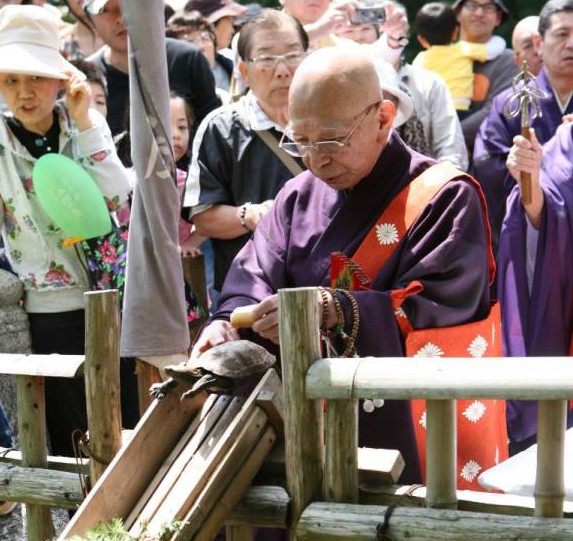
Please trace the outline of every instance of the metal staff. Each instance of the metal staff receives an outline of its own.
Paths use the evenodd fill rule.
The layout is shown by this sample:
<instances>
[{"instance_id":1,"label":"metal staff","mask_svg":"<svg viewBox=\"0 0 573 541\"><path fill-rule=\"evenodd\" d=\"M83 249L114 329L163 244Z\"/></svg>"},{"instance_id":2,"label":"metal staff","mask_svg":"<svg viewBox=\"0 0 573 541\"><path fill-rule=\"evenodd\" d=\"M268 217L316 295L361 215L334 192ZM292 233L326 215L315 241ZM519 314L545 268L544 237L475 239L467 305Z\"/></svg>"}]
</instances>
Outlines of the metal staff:
<instances>
[{"instance_id":1,"label":"metal staff","mask_svg":"<svg viewBox=\"0 0 573 541\"><path fill-rule=\"evenodd\" d=\"M530 131L531 123L534 119L542 116L542 112L539 99L545 97L545 93L539 88L536 78L529 70L528 63L524 60L520 72L516 75L512 82L512 87L513 91L508 97L504 105L503 111L506 117L510 118L514 118L520 115L521 121L521 135L530 141L531 137ZM531 174L522 172L520 178L521 199L523 204L526 205L531 203Z\"/></svg>"}]
</instances>

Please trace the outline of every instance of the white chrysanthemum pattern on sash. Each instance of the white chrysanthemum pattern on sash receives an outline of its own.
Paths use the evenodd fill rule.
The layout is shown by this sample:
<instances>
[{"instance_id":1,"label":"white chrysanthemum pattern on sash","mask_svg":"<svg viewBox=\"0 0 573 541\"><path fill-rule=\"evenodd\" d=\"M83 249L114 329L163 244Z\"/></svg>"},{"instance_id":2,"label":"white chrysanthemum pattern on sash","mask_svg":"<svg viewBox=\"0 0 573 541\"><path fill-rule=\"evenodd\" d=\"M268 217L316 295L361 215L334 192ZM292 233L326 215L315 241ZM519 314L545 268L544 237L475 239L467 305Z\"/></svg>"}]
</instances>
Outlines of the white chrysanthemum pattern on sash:
<instances>
[{"instance_id":1,"label":"white chrysanthemum pattern on sash","mask_svg":"<svg viewBox=\"0 0 573 541\"><path fill-rule=\"evenodd\" d=\"M479 335L469 344L469 345L467 350L470 356L476 358L480 358L484 356L486 352L489 345L486 339Z\"/></svg>"},{"instance_id":2,"label":"white chrysanthemum pattern on sash","mask_svg":"<svg viewBox=\"0 0 573 541\"><path fill-rule=\"evenodd\" d=\"M396 317L407 319L407 315L403 309L402 307L399 307L395 309L394 313Z\"/></svg>"},{"instance_id":3,"label":"white chrysanthemum pattern on sash","mask_svg":"<svg viewBox=\"0 0 573 541\"><path fill-rule=\"evenodd\" d=\"M432 357L436 358L444 356L444 351L440 347L436 345L431 342L428 342L423 346L415 353L414 357Z\"/></svg>"},{"instance_id":4,"label":"white chrysanthemum pattern on sash","mask_svg":"<svg viewBox=\"0 0 573 541\"><path fill-rule=\"evenodd\" d=\"M462 468L460 474L462 478L468 482L472 482L477 476L482 468L477 462L473 460L469 460Z\"/></svg>"},{"instance_id":5,"label":"white chrysanthemum pattern on sash","mask_svg":"<svg viewBox=\"0 0 573 541\"><path fill-rule=\"evenodd\" d=\"M469 405L463 412L462 415L466 417L469 421L475 424L483 417L487 409L484 403L480 401L476 400Z\"/></svg>"},{"instance_id":6,"label":"white chrysanthemum pattern on sash","mask_svg":"<svg viewBox=\"0 0 573 541\"><path fill-rule=\"evenodd\" d=\"M425 430L427 428L426 417L426 411L423 411L423 412L418 422Z\"/></svg>"},{"instance_id":7,"label":"white chrysanthemum pattern on sash","mask_svg":"<svg viewBox=\"0 0 573 541\"><path fill-rule=\"evenodd\" d=\"M399 239L398 231L396 225L392 223L385 223L376 225L376 235L378 240L381 245L388 245L398 243Z\"/></svg>"}]
</instances>

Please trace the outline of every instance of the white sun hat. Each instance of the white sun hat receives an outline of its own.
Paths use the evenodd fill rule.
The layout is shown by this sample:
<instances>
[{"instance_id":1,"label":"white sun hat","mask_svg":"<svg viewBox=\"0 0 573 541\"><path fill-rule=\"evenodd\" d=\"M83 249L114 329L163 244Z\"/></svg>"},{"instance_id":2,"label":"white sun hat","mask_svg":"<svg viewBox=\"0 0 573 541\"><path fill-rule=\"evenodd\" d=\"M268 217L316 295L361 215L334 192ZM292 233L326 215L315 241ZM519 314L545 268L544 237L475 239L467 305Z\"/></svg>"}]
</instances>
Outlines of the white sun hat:
<instances>
[{"instance_id":1,"label":"white sun hat","mask_svg":"<svg viewBox=\"0 0 573 541\"><path fill-rule=\"evenodd\" d=\"M385 92L393 95L398 101L396 109L396 114L393 125L396 128L405 123L411 116L414 110L414 105L407 89L401 82L397 73L391 64L375 57L373 60L379 80L380 87Z\"/></svg>"},{"instance_id":2,"label":"white sun hat","mask_svg":"<svg viewBox=\"0 0 573 541\"><path fill-rule=\"evenodd\" d=\"M47 10L39 6L33 5L8 5L0 9L0 72L39 76L65 80L69 78L69 72L78 72L60 53L59 20Z\"/></svg>"}]
</instances>

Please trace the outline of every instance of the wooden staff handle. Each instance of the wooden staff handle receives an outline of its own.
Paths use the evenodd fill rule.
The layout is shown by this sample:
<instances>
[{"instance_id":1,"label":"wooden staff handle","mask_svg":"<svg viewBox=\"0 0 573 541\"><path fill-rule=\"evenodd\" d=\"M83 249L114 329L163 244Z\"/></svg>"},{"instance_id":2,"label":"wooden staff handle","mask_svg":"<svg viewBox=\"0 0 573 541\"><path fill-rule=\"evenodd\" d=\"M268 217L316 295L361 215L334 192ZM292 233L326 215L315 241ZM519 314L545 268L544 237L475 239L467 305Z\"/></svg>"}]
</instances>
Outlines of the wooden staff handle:
<instances>
[{"instance_id":1,"label":"wooden staff handle","mask_svg":"<svg viewBox=\"0 0 573 541\"><path fill-rule=\"evenodd\" d=\"M253 312L254 308L254 305L250 305L248 306L238 307L231 313L230 318L230 322L233 327L238 328L250 328L254 322Z\"/></svg>"},{"instance_id":2,"label":"wooden staff handle","mask_svg":"<svg viewBox=\"0 0 573 541\"><path fill-rule=\"evenodd\" d=\"M531 203L532 199L531 180L531 176L529 173L521 172L520 176L521 186L520 185L522 205L527 205ZM529 126L521 126L521 135L529 141L531 141L531 134Z\"/></svg>"}]
</instances>

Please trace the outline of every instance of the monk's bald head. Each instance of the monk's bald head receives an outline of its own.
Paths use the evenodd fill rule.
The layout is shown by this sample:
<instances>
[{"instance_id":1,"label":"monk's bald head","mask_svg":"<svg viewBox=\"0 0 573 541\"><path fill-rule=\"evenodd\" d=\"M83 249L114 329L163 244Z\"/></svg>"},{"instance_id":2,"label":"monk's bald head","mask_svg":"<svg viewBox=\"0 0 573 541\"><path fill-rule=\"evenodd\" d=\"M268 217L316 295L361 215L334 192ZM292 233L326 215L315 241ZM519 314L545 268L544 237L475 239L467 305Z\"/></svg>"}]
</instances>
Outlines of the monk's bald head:
<instances>
[{"instance_id":1,"label":"monk's bald head","mask_svg":"<svg viewBox=\"0 0 573 541\"><path fill-rule=\"evenodd\" d=\"M289 117L328 117L337 118L347 118L369 104L381 100L381 92L379 82L373 62L367 55L359 51L344 51L337 47L327 47L314 52L303 61L294 75L289 94Z\"/></svg>"},{"instance_id":2,"label":"monk's bald head","mask_svg":"<svg viewBox=\"0 0 573 541\"><path fill-rule=\"evenodd\" d=\"M393 102L383 99L375 67L369 57L358 51L346 51L334 47L318 50L305 59L296 71L291 84L289 96L289 136L295 142L300 144L303 160L309 170L333 188L339 190L351 189L369 175L390 138L395 111Z\"/></svg>"}]
</instances>

